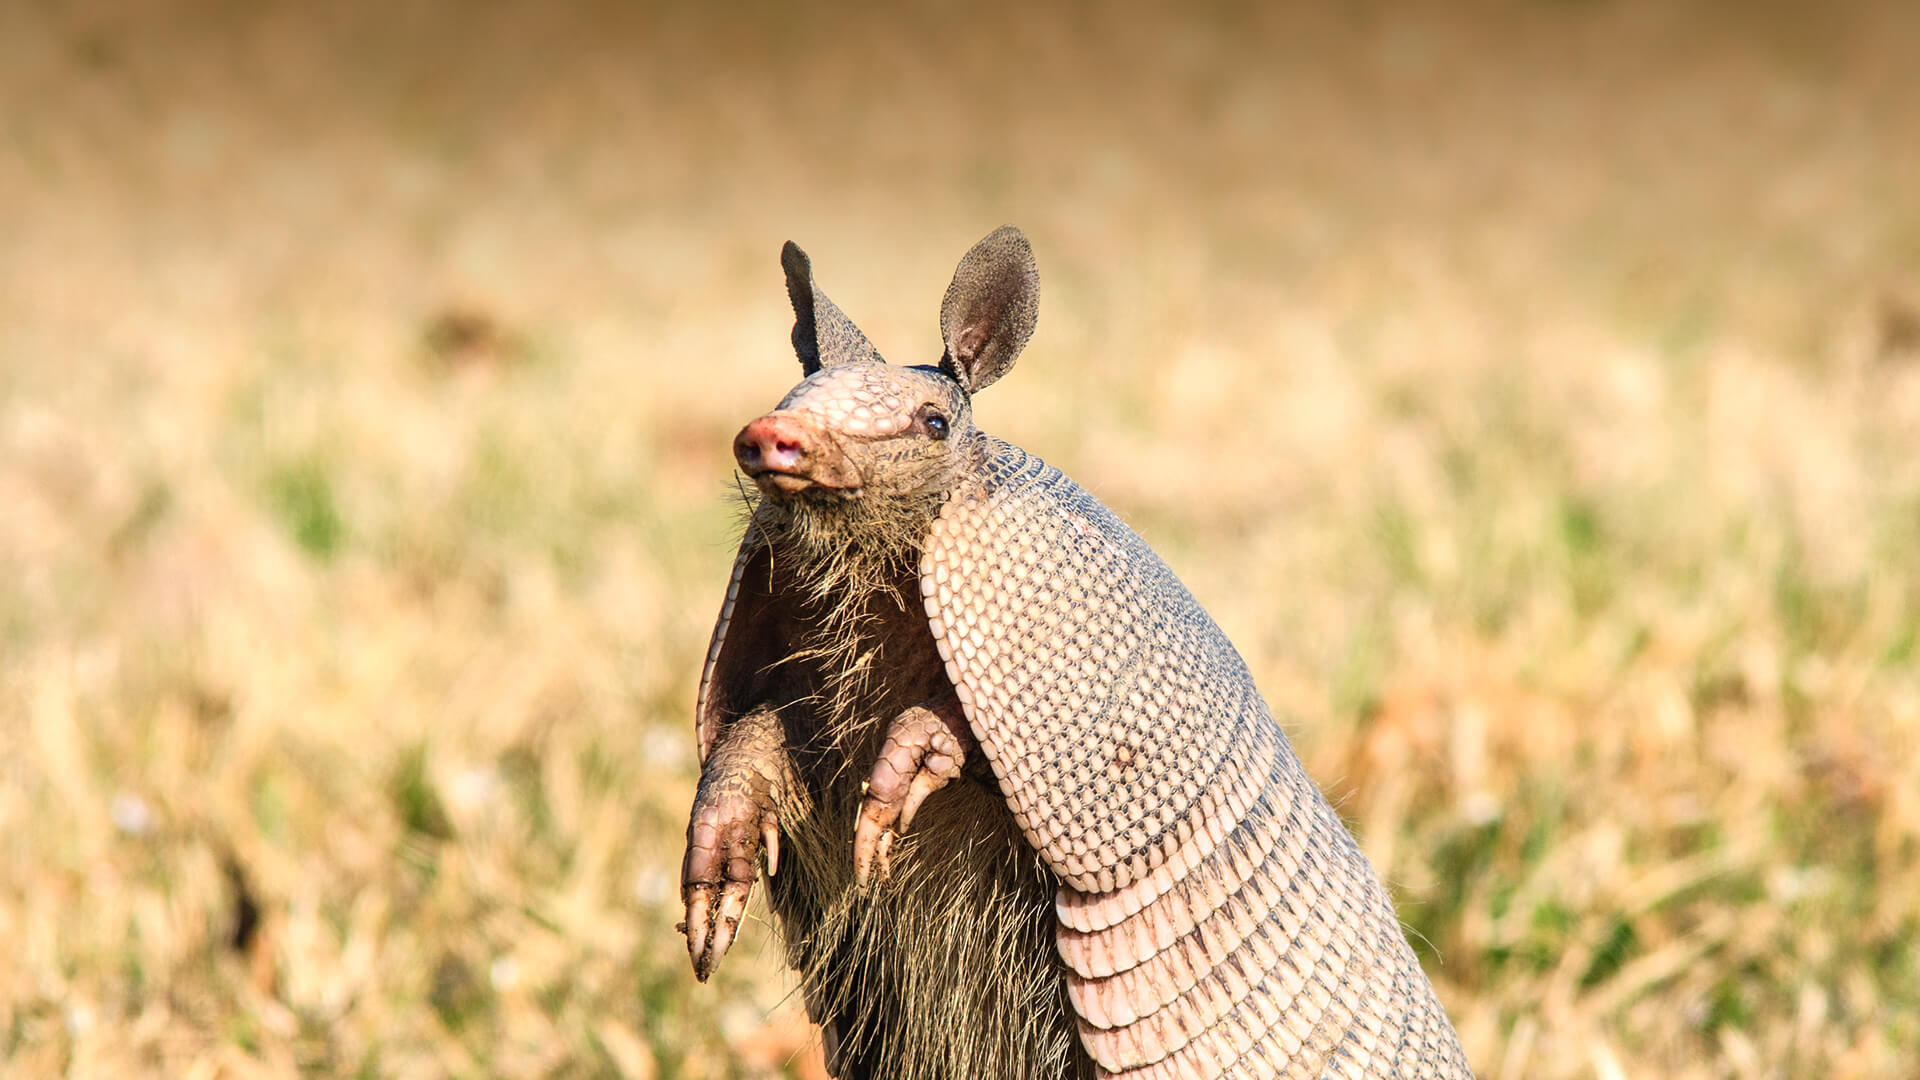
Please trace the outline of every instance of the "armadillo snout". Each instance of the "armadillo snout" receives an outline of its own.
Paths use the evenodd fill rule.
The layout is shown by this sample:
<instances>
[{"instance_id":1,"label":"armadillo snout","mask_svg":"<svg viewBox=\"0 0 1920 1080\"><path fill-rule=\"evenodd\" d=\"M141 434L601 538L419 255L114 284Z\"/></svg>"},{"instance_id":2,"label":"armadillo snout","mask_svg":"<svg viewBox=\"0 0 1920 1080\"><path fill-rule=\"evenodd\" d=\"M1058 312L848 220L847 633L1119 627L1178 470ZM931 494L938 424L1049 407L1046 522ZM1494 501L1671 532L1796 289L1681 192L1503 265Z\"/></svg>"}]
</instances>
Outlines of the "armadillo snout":
<instances>
[{"instance_id":1,"label":"armadillo snout","mask_svg":"<svg viewBox=\"0 0 1920 1080\"><path fill-rule=\"evenodd\" d=\"M812 488L843 489L859 487L859 475L831 435L802 416L792 412L774 412L747 423L734 440L734 453L741 468L770 498L791 495Z\"/></svg>"},{"instance_id":2,"label":"armadillo snout","mask_svg":"<svg viewBox=\"0 0 1920 1080\"><path fill-rule=\"evenodd\" d=\"M736 437L734 448L736 457L744 471L751 476L766 472L797 473L804 465L815 434L807 424L790 415L769 414L750 422Z\"/></svg>"}]
</instances>

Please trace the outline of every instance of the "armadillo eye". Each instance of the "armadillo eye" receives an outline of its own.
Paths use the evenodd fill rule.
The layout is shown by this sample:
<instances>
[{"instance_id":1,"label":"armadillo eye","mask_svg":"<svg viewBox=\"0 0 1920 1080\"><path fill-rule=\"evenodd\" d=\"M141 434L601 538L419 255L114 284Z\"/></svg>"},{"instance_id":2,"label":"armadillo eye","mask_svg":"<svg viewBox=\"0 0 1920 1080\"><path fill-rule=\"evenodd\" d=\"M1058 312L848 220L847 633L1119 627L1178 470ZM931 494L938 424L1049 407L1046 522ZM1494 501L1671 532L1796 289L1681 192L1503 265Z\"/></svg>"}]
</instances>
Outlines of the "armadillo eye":
<instances>
[{"instance_id":1,"label":"armadillo eye","mask_svg":"<svg viewBox=\"0 0 1920 1080\"><path fill-rule=\"evenodd\" d=\"M936 441L944 440L948 434L948 421L938 413L929 413L924 419L924 426L929 438Z\"/></svg>"}]
</instances>

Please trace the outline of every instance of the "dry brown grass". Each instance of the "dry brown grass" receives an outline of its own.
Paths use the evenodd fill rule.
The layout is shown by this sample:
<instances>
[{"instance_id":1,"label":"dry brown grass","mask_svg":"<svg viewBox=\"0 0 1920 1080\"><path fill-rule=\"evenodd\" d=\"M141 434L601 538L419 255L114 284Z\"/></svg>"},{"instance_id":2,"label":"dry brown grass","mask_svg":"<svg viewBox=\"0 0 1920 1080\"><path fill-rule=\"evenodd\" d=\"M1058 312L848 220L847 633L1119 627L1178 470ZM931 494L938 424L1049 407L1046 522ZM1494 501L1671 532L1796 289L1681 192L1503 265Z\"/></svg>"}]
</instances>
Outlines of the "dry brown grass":
<instances>
[{"instance_id":1,"label":"dry brown grass","mask_svg":"<svg viewBox=\"0 0 1920 1080\"><path fill-rule=\"evenodd\" d=\"M1201 18L1122 9L845 14L759 3L720 17L691 5L16 3L0 33L0 941L0 1058L8 1075L818 1075L818 1057L763 932L696 987L673 927L680 836L695 774L687 713L730 547L728 436L792 380L778 243L808 245L825 285L895 359L931 358L938 291L965 245L1007 219L1034 237L1047 293L1039 333L1020 369L980 400L984 423L1060 464L1134 521L1218 614L1396 890L1483 1077L1909 1077L1920 1073L1920 89L1920 6L1585 2L1223 9Z\"/></svg>"}]
</instances>

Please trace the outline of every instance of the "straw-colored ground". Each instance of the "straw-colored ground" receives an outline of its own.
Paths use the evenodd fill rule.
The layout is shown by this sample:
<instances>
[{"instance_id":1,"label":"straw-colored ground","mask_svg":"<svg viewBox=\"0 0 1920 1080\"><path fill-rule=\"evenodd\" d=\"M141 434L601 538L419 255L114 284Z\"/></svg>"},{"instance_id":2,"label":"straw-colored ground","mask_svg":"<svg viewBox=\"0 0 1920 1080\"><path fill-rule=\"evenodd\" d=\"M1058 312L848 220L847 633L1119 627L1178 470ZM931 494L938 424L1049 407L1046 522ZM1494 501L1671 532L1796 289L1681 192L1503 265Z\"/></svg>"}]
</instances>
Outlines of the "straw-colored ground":
<instances>
[{"instance_id":1,"label":"straw-colored ground","mask_svg":"<svg viewBox=\"0 0 1920 1080\"><path fill-rule=\"evenodd\" d=\"M1039 334L1017 370L979 400L982 423L1066 467L1158 545L1227 628L1395 892L1483 1077L1911 1077L1920 1073L1920 70L1920 5L1631 2L1247 6L1206 15L965 5L856 17L805 4L702 5L9 3L0 35L0 1071L10 1076L819 1076L818 1053L762 929L698 987L674 928L696 672L731 552L730 435L795 378L777 248L802 241L827 288L895 359L931 360L938 295L964 247L1004 220L1027 228L1046 288Z\"/></svg>"}]
</instances>

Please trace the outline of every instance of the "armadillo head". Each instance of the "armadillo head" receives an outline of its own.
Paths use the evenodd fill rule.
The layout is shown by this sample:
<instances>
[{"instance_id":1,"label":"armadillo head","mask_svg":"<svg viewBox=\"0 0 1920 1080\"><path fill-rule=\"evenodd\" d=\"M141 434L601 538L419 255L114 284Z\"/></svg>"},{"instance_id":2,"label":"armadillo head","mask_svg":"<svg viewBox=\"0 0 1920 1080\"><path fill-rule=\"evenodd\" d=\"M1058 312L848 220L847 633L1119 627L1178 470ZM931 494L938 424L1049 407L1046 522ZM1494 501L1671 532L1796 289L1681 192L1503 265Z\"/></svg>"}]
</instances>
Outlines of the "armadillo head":
<instances>
[{"instance_id":1,"label":"armadillo head","mask_svg":"<svg viewBox=\"0 0 1920 1080\"><path fill-rule=\"evenodd\" d=\"M720 730L776 689L783 694L796 644L792 628L805 625L810 650L859 642L859 634L842 632L865 617L867 593L918 588L917 562L935 522L969 475L984 475L988 439L974 426L970 397L1006 373L1034 328L1039 286L1031 248L1018 230L1008 225L987 236L963 258L942 304L940 322L945 352L936 367L887 365L864 335L814 283L809 258L790 242L781 255L796 320L791 337L804 377L770 412L745 425L733 444L741 468L759 490L703 675L698 710L702 761Z\"/></svg>"},{"instance_id":2,"label":"armadillo head","mask_svg":"<svg viewBox=\"0 0 1920 1080\"><path fill-rule=\"evenodd\" d=\"M954 381L932 368L897 367L880 362L855 362L821 369L800 382L775 409L747 424L735 438L734 451L740 466L764 495L779 502L798 497L822 504L874 496L945 490L956 462L976 435L967 398Z\"/></svg>"},{"instance_id":3,"label":"armadillo head","mask_svg":"<svg viewBox=\"0 0 1920 1080\"><path fill-rule=\"evenodd\" d=\"M941 327L946 350L937 366L915 367L888 365L859 330L813 282L809 258L795 244L786 244L782 260L796 317L792 339L806 377L770 412L745 425L734 441L734 452L741 468L768 499L818 515L855 502L921 504L941 498L978 459L982 438L971 417L970 394L998 379L1011 365L1034 327L1038 293L1037 273L1029 244L1018 229L1006 225L980 242L963 258L941 308Z\"/></svg>"}]
</instances>

